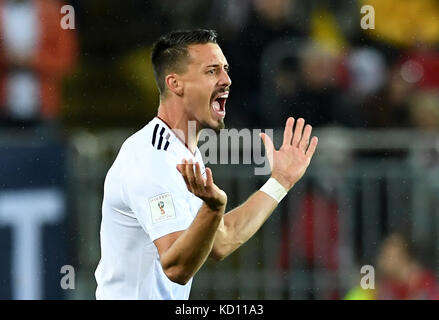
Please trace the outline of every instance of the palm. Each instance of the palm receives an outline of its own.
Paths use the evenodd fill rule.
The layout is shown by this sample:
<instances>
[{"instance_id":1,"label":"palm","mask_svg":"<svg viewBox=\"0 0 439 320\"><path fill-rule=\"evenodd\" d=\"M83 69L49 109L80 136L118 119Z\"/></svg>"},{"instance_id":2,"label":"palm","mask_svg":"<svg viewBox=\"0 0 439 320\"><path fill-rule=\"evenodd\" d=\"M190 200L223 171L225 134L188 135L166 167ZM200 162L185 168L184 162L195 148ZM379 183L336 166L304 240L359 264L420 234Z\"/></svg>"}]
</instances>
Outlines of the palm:
<instances>
[{"instance_id":1,"label":"palm","mask_svg":"<svg viewBox=\"0 0 439 320\"><path fill-rule=\"evenodd\" d=\"M210 168L206 168L206 179L203 178L201 172L199 163L192 164L194 163L191 160L187 161L183 158L183 163L178 165L177 168L182 175L188 189L191 193L200 198L212 209L217 209L225 206L227 202L227 197L226 193L217 186L213 181L213 177Z\"/></svg>"}]
</instances>

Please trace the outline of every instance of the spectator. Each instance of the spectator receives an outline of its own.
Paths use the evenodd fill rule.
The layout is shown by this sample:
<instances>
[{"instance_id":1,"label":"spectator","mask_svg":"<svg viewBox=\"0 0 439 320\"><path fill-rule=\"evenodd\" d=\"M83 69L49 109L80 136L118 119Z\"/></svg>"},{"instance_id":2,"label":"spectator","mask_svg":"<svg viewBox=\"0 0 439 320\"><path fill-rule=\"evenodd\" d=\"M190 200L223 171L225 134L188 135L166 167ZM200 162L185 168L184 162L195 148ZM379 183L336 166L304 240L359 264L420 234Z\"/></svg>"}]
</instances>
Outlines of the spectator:
<instances>
[{"instance_id":1,"label":"spectator","mask_svg":"<svg viewBox=\"0 0 439 320\"><path fill-rule=\"evenodd\" d=\"M439 285L434 275L417 261L415 252L409 240L403 235L399 233L394 233L387 237L382 244L377 261L379 281L377 287L378 299L385 300L412 300L419 299L428 300L439 299Z\"/></svg>"},{"instance_id":2,"label":"spectator","mask_svg":"<svg viewBox=\"0 0 439 320\"><path fill-rule=\"evenodd\" d=\"M368 126L368 121L367 117L370 111L368 104L372 101L376 105L375 97L379 96L386 84L387 78L387 67L383 56L381 52L372 47L361 47L357 48L353 47L345 57L343 64L345 68L344 90L342 94L343 103L337 106L338 119L341 124L353 127Z\"/></svg>"},{"instance_id":3,"label":"spectator","mask_svg":"<svg viewBox=\"0 0 439 320\"><path fill-rule=\"evenodd\" d=\"M365 102L364 107L365 121L364 125L369 128L410 127L411 123L409 113L408 101L411 95L416 89L413 84L406 81L401 75L399 66L395 66L390 72L388 77L386 86L375 95L372 96Z\"/></svg>"},{"instance_id":4,"label":"spectator","mask_svg":"<svg viewBox=\"0 0 439 320\"><path fill-rule=\"evenodd\" d=\"M337 74L337 61L335 57L318 44L314 43L310 43L305 46L299 55L299 65L298 67L300 79L296 91L282 97L279 108L280 112L286 116L290 115L297 118L302 117L306 119L313 127L317 127L337 123L338 117L338 112L340 104ZM284 93L278 92L282 95Z\"/></svg>"},{"instance_id":5,"label":"spectator","mask_svg":"<svg viewBox=\"0 0 439 320\"><path fill-rule=\"evenodd\" d=\"M439 91L420 91L414 94L411 98L409 102L410 108L410 112L411 120L414 126L420 129L425 130L435 130L439 129Z\"/></svg>"},{"instance_id":6,"label":"spectator","mask_svg":"<svg viewBox=\"0 0 439 320\"><path fill-rule=\"evenodd\" d=\"M61 79L71 68L75 60L76 50L76 42L74 30L62 30L60 23L62 16L60 11L62 3L52 0L0 0L0 119L5 124L27 124L44 122L57 119L60 109L60 91Z\"/></svg>"}]
</instances>

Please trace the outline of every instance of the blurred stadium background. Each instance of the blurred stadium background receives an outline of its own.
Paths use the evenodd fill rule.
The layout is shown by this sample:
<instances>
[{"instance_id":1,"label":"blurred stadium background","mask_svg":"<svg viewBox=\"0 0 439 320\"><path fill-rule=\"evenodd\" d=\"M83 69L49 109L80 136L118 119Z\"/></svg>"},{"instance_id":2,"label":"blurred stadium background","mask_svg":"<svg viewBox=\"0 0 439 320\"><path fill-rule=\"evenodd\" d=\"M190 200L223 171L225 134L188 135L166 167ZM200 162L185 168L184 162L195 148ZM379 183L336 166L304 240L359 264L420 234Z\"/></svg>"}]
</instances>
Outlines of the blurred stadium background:
<instances>
[{"instance_id":1,"label":"blurred stadium background","mask_svg":"<svg viewBox=\"0 0 439 320\"><path fill-rule=\"evenodd\" d=\"M256 236L230 257L219 263L207 263L195 277L191 299L439 299L437 280L439 273L439 3L435 0L314 0L301 0L69 1L75 10L75 30L63 30L59 26L61 2L44 0L1 0L0 9L0 299L93 299L95 287L94 272L99 260L99 231L104 177L124 140L155 116L158 99L149 58L152 41L169 30L199 27L216 29L220 37L220 44L231 66L232 93L227 103L227 128L274 128L277 143L287 116L304 117L315 129L320 141L310 169ZM216 183L228 193L230 208L244 201L267 178L253 175L254 165L212 165ZM376 290L360 290L362 265L373 265L376 272ZM72 265L75 270L75 290L63 290L60 285L62 265ZM372 5L375 10L375 30L360 29L362 5Z\"/></svg>"}]
</instances>

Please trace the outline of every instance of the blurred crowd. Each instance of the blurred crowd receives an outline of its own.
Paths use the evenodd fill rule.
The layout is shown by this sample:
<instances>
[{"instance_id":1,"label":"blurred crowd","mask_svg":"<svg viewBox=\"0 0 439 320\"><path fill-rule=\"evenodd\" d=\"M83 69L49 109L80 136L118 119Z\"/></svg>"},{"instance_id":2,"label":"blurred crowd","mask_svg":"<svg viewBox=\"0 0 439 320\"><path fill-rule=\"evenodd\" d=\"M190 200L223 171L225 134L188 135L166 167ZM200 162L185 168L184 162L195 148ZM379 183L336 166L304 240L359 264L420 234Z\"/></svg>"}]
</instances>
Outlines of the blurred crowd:
<instances>
[{"instance_id":1,"label":"blurred crowd","mask_svg":"<svg viewBox=\"0 0 439 320\"><path fill-rule=\"evenodd\" d=\"M232 67L233 95L230 111L238 125L262 127L279 125L288 115L302 116L315 127L326 126L342 126L372 128L413 127L425 129L438 129L439 95L439 54L437 45L439 38L439 4L433 0L410 1L404 2L390 0L382 1L295 1L287 0L257 1L225 1L214 10L221 19L213 19L215 27L224 37L223 47ZM374 30L364 30L360 28L361 7L367 4L374 5L376 21Z\"/></svg>"},{"instance_id":2,"label":"blurred crowd","mask_svg":"<svg viewBox=\"0 0 439 320\"><path fill-rule=\"evenodd\" d=\"M26 126L57 121L63 104L61 100L61 83L63 78L73 67L77 53L76 33L60 28L60 15L61 3L53 0L0 0L0 124L6 126Z\"/></svg>"},{"instance_id":3,"label":"blurred crowd","mask_svg":"<svg viewBox=\"0 0 439 320\"><path fill-rule=\"evenodd\" d=\"M288 0L236 0L138 1L122 2L114 0L99 2L69 1L75 9L76 30L62 30L59 26L61 2L54 0L1 0L0 4L1 20L1 120L28 121L39 119L60 119L64 124L91 128L103 126L139 126L155 115L158 99L149 59L152 42L160 35L173 29L212 28L218 31L222 48L231 66L232 94L227 105L229 127L266 127L279 126L287 116L302 116L315 127L334 126L373 128L419 128L429 130L439 128L439 5L436 0L400 1L357 0L353 1L317 0L306 1ZM375 29L363 30L360 25L363 5L372 5L375 10Z\"/></svg>"},{"instance_id":4,"label":"blurred crowd","mask_svg":"<svg viewBox=\"0 0 439 320\"><path fill-rule=\"evenodd\" d=\"M347 1L325 0L171 0L149 1L141 0L117 1L0 0L0 126L20 127L57 124L64 128L140 127L155 116L159 102L150 60L152 42L162 34L175 29L206 28L217 30L221 47L230 65L232 82L231 95L227 102L226 127L268 128L281 127L287 116L302 117L315 128L333 126L370 129L413 128L424 130L439 130L439 2L435 0L400 1L396 0L351 0ZM337 243L337 205L331 193L316 194L305 193L301 219L290 230L297 230L298 251L310 266L322 265L329 270L338 269L335 254ZM400 235L392 235L384 242L378 262L381 278L379 295L371 298L438 298L438 290L433 276L417 264ZM327 219L328 240L319 261L314 261L313 236L307 223L313 219L314 207L329 207ZM61 6L71 4L75 11L75 30L65 30L60 27ZM375 12L375 29L362 29L360 23L363 16L360 9L365 5L372 5ZM280 269L288 269L288 249L281 247ZM354 288L347 298L363 297Z\"/></svg>"},{"instance_id":5,"label":"blurred crowd","mask_svg":"<svg viewBox=\"0 0 439 320\"><path fill-rule=\"evenodd\" d=\"M424 266L418 257L419 248L416 247L406 233L394 232L387 236L382 243L379 253L376 259L377 269L377 273L373 278L374 283L372 288L362 288L361 285L355 287L350 290L344 299L353 300L439 300L439 284L433 272Z\"/></svg>"}]
</instances>

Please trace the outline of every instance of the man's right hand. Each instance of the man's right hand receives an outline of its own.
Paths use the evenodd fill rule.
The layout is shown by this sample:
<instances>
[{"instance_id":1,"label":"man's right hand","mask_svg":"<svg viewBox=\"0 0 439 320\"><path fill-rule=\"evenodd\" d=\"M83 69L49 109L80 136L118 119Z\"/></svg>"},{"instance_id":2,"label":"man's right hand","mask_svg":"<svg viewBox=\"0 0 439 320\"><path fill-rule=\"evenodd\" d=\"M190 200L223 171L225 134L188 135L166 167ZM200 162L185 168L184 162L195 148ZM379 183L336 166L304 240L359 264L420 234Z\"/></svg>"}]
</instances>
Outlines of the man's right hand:
<instances>
[{"instance_id":1,"label":"man's right hand","mask_svg":"<svg viewBox=\"0 0 439 320\"><path fill-rule=\"evenodd\" d=\"M177 164L177 169L183 177L189 191L198 197L202 199L211 210L224 212L227 201L227 197L226 193L214 184L211 168L206 168L206 180L202 177L200 165L197 161L194 165L191 159L187 161L183 158L183 163L178 165Z\"/></svg>"}]
</instances>

